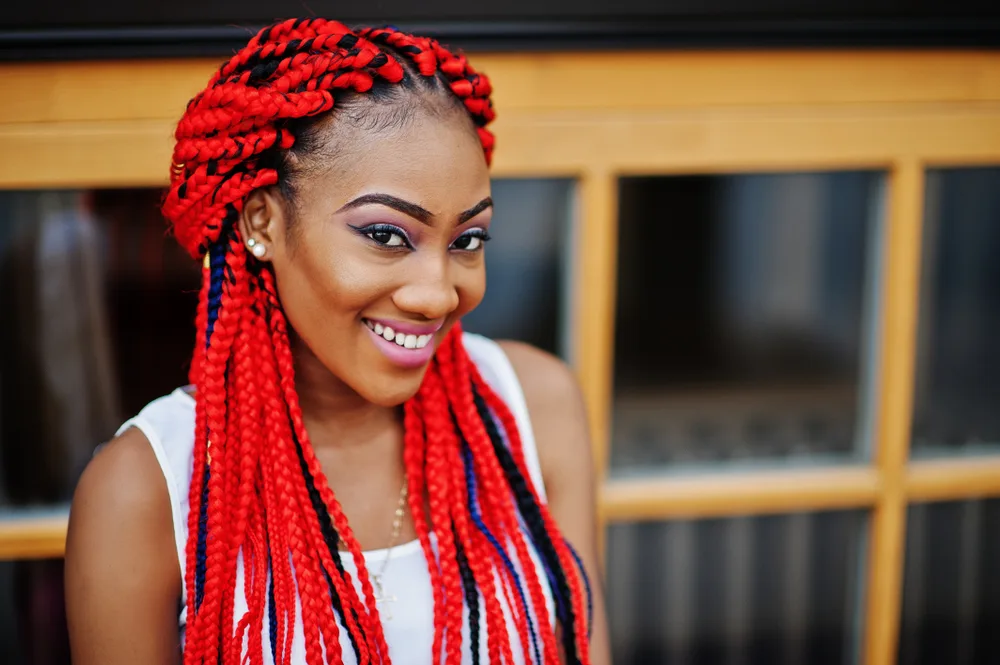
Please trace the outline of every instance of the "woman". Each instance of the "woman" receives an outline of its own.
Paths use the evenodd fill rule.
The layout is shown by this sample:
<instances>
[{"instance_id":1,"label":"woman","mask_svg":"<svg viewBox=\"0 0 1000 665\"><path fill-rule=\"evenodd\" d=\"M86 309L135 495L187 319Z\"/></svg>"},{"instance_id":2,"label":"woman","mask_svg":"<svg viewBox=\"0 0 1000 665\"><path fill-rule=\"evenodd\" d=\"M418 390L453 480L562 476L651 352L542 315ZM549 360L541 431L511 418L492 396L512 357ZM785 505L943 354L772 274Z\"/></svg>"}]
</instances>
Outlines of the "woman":
<instances>
[{"instance_id":1,"label":"woman","mask_svg":"<svg viewBox=\"0 0 1000 665\"><path fill-rule=\"evenodd\" d=\"M598 579L589 445L580 395L565 365L538 350L461 333L458 320L481 302L485 288L484 256L492 209L488 168L493 139L485 127L493 117L488 80L436 42L387 28L352 31L338 23L314 19L284 22L265 29L223 66L188 107L177 128L172 184L162 207L179 242L204 264L191 386L155 401L126 424L86 470L74 499L67 549L67 600L74 661L80 665L185 663L608 663L607 641Z\"/></svg>"}]
</instances>

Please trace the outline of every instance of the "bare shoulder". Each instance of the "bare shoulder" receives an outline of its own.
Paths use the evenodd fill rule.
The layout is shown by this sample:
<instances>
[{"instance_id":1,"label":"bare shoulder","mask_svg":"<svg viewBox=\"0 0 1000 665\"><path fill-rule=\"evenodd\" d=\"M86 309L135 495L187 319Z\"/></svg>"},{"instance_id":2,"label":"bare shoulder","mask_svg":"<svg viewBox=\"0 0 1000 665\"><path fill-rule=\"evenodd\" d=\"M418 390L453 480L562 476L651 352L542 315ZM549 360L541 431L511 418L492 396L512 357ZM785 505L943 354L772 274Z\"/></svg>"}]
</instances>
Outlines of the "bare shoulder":
<instances>
[{"instance_id":1,"label":"bare shoulder","mask_svg":"<svg viewBox=\"0 0 1000 665\"><path fill-rule=\"evenodd\" d=\"M132 428L99 450L84 472L77 487L71 509L66 552L66 587L67 615L75 663L176 662L177 620L176 610L181 587L167 486L152 449L142 431Z\"/></svg>"},{"instance_id":2,"label":"bare shoulder","mask_svg":"<svg viewBox=\"0 0 1000 665\"><path fill-rule=\"evenodd\" d=\"M110 529L123 521L156 522L158 517L167 517L169 528L170 509L166 483L152 449L145 435L138 428L131 428L100 448L86 468L77 486L71 512L71 524L99 527L110 521Z\"/></svg>"},{"instance_id":3,"label":"bare shoulder","mask_svg":"<svg viewBox=\"0 0 1000 665\"><path fill-rule=\"evenodd\" d=\"M524 343L512 341L498 342L512 364L525 396L547 487L554 479L553 469L565 470L572 468L589 473L590 446L586 410L578 382L571 368L556 356Z\"/></svg>"},{"instance_id":4,"label":"bare shoulder","mask_svg":"<svg viewBox=\"0 0 1000 665\"><path fill-rule=\"evenodd\" d=\"M569 418L585 417L582 396L578 382L571 368L563 361L554 355L522 342L512 341L497 342L509 359L518 378L535 423L535 412L540 418L561 420Z\"/></svg>"}]
</instances>

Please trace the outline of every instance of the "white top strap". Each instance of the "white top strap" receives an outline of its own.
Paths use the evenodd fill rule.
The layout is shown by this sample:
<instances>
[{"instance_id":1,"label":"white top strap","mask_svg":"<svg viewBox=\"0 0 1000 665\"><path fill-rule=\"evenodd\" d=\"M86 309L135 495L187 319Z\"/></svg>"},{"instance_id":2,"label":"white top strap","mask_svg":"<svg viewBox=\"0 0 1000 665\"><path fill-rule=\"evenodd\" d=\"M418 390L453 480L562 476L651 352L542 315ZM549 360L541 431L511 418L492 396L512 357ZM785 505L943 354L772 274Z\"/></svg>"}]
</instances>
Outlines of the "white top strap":
<instances>
[{"instance_id":1,"label":"white top strap","mask_svg":"<svg viewBox=\"0 0 1000 665\"><path fill-rule=\"evenodd\" d=\"M463 342L469 355L478 368L483 378L504 401L510 409L515 419L520 436L526 462L532 483L542 501L547 501L543 478L536 443L524 394L514 369L506 354L496 342L482 336L466 332L463 337Z\"/></svg>"}]
</instances>

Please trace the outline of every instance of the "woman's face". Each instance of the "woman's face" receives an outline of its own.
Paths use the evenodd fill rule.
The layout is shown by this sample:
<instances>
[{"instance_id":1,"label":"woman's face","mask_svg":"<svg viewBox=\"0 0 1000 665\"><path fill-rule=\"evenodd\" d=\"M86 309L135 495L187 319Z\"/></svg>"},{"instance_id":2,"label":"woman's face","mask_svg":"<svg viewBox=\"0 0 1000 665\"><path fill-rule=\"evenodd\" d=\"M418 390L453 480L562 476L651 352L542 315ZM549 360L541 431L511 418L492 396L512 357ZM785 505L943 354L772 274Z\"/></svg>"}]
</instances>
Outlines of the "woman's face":
<instances>
[{"instance_id":1,"label":"woman's face","mask_svg":"<svg viewBox=\"0 0 1000 665\"><path fill-rule=\"evenodd\" d=\"M468 118L453 112L443 115L417 111L400 127L372 132L334 119L329 124L331 158L311 156L297 177L294 211L281 203L274 189L252 195L244 210L244 237L253 237L267 245L265 259L272 263L286 317L305 348L297 349L300 374L326 370L367 401L384 406L398 405L416 393L435 349L458 319L479 304L485 292L484 245L492 214L489 176L481 145Z\"/></svg>"}]
</instances>

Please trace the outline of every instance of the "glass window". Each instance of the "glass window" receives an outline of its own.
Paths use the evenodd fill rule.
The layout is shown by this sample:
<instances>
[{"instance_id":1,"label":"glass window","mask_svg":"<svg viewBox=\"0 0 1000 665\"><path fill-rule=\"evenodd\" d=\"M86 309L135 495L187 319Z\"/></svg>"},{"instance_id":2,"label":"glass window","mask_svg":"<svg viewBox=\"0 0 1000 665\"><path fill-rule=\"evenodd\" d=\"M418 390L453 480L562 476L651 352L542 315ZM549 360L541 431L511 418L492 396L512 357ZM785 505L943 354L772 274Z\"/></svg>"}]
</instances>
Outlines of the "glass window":
<instances>
[{"instance_id":1,"label":"glass window","mask_svg":"<svg viewBox=\"0 0 1000 665\"><path fill-rule=\"evenodd\" d=\"M874 260L881 186L881 174L869 172L625 178L621 182L615 358L612 464L618 471L668 464L695 464L769 457L804 458L861 453L867 440L866 377L875 277Z\"/></svg>"},{"instance_id":2,"label":"glass window","mask_svg":"<svg viewBox=\"0 0 1000 665\"><path fill-rule=\"evenodd\" d=\"M912 438L914 452L974 450L991 444L1000 444L1000 347L1000 246L1000 167L935 170L927 172L926 199Z\"/></svg>"},{"instance_id":3,"label":"glass window","mask_svg":"<svg viewBox=\"0 0 1000 665\"><path fill-rule=\"evenodd\" d=\"M635 665L738 663L745 665L845 665L856 661L858 639L861 553L866 516L860 512L836 512L657 523L624 523L609 527L607 545L607 593L614 662Z\"/></svg>"},{"instance_id":4,"label":"glass window","mask_svg":"<svg viewBox=\"0 0 1000 665\"><path fill-rule=\"evenodd\" d=\"M199 268L166 234L158 210L159 192L155 190L91 191L0 192L0 274L6 287L0 291L0 309L8 314L0 336L0 504L19 506L68 502L77 478L97 445L110 438L120 423L151 400L186 382L186 370L193 343L193 316L199 278Z\"/></svg>"},{"instance_id":5,"label":"glass window","mask_svg":"<svg viewBox=\"0 0 1000 665\"><path fill-rule=\"evenodd\" d=\"M27 561L0 561L0 662L12 665L71 665L63 593L63 562L58 559Z\"/></svg>"},{"instance_id":6,"label":"glass window","mask_svg":"<svg viewBox=\"0 0 1000 665\"><path fill-rule=\"evenodd\" d=\"M991 499L915 505L908 510L903 610L898 664L903 665L985 665L1000 662L1000 570L996 567L1000 557L1000 499Z\"/></svg>"},{"instance_id":7,"label":"glass window","mask_svg":"<svg viewBox=\"0 0 1000 665\"><path fill-rule=\"evenodd\" d=\"M495 210L490 232L492 239L487 247L487 290L483 304L464 318L465 329L496 339L516 339L563 356L568 356L568 325L571 210L573 181L562 179L498 179L491 184Z\"/></svg>"}]
</instances>

